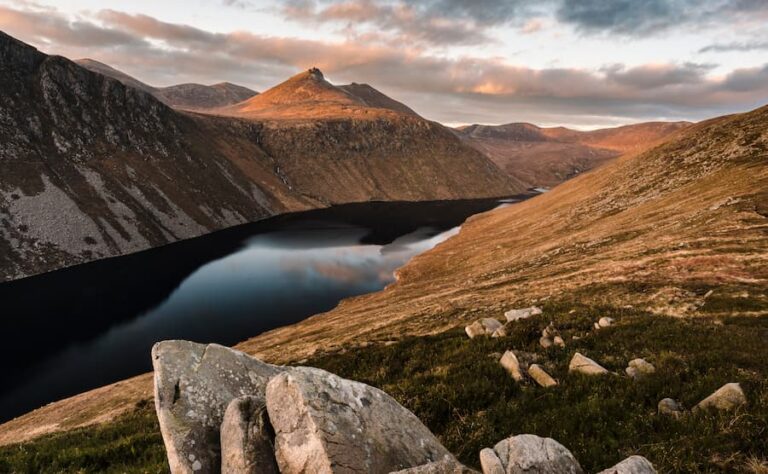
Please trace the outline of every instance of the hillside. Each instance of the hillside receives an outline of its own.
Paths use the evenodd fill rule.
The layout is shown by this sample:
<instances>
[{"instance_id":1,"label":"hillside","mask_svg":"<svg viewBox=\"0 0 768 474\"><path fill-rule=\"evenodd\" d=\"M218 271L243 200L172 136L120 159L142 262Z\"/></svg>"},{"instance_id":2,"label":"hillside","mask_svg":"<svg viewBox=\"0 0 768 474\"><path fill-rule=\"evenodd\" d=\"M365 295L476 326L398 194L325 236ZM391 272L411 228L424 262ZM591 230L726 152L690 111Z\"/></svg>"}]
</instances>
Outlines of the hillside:
<instances>
[{"instance_id":1,"label":"hillside","mask_svg":"<svg viewBox=\"0 0 768 474\"><path fill-rule=\"evenodd\" d=\"M564 325L572 317L569 308L577 307L594 317L601 314L632 315L640 325L655 325L646 315L699 316L704 320L767 315L768 243L768 166L768 107L748 113L716 119L693 126L666 143L639 155L627 155L531 200L477 216L464 225L459 235L418 257L398 272L398 281L381 292L347 300L332 311L291 326L274 330L239 344L237 348L275 362L298 361L356 347L451 330L481 316L499 317L509 308L540 302L555 308ZM3 425L0 442L7 443L51 431L64 430L117 416L150 394L151 376L145 375L55 403ZM639 344L681 343L672 336L662 340L637 340ZM676 334L689 334L684 319Z\"/></svg>"},{"instance_id":2,"label":"hillside","mask_svg":"<svg viewBox=\"0 0 768 474\"><path fill-rule=\"evenodd\" d=\"M157 87L151 86L131 76L100 62L90 59L81 59L74 61L79 65L94 72L116 79L126 85L151 94L167 105L176 108L190 110L203 110L226 106L246 100L258 94L257 92L245 87L225 82L212 85L205 85L190 83L181 84L164 87Z\"/></svg>"},{"instance_id":3,"label":"hillside","mask_svg":"<svg viewBox=\"0 0 768 474\"><path fill-rule=\"evenodd\" d=\"M375 200L430 200L514 195L523 189L507 180L489 160L465 145L443 126L409 115L397 119L309 121L293 126L271 126L261 122L181 112L168 107L152 95L81 67L62 57L48 55L0 33L0 61L10 66L0 69L0 100L0 214L0 282L91 260L133 252L276 214L348 202Z\"/></svg>"},{"instance_id":4,"label":"hillside","mask_svg":"<svg viewBox=\"0 0 768 474\"><path fill-rule=\"evenodd\" d=\"M652 147L678 131L690 125L686 122L650 122L633 125L583 132L562 127L552 128L542 128L528 123L514 123L496 126L475 125L459 128L458 133L465 142L482 152L491 159L511 177L529 186L552 187L579 174L599 166L625 153L636 153Z\"/></svg>"},{"instance_id":5,"label":"hillside","mask_svg":"<svg viewBox=\"0 0 768 474\"><path fill-rule=\"evenodd\" d=\"M336 86L327 81L319 69L313 68L296 75L284 82L268 90L241 103L219 109L215 112L224 115L273 120L289 120L326 119L352 117L359 119L394 118L400 116L419 117L414 111L403 104L392 99L366 84L353 84Z\"/></svg>"}]
</instances>

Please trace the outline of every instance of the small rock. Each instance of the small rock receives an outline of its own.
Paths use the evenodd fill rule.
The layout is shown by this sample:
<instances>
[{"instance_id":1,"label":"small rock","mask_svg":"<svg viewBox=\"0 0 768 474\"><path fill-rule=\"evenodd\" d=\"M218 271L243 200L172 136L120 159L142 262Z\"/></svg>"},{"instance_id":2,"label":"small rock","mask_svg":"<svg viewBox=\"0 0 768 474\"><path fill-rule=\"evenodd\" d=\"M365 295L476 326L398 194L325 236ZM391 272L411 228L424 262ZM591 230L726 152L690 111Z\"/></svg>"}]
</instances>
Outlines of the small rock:
<instances>
[{"instance_id":1,"label":"small rock","mask_svg":"<svg viewBox=\"0 0 768 474\"><path fill-rule=\"evenodd\" d=\"M532 474L536 473L545 474L579 474L583 472L578 462L568 450L556 441L550 438L543 438L533 435L525 434L511 437L501 441L494 446L493 450L499 459L506 474Z\"/></svg>"},{"instance_id":2,"label":"small rock","mask_svg":"<svg viewBox=\"0 0 768 474\"><path fill-rule=\"evenodd\" d=\"M330 474L339 470L346 472L391 472L428 464L453 457L417 417L384 392L364 384L344 379L320 369L298 367L271 378L267 386L266 401L269 418L275 432L275 453L280 472L285 474L302 473Z\"/></svg>"},{"instance_id":3,"label":"small rock","mask_svg":"<svg viewBox=\"0 0 768 474\"><path fill-rule=\"evenodd\" d=\"M505 474L504 466L495 451L490 448L485 448L481 450L479 455L481 467L483 474Z\"/></svg>"},{"instance_id":4,"label":"small rock","mask_svg":"<svg viewBox=\"0 0 768 474\"><path fill-rule=\"evenodd\" d=\"M528 318L532 316L542 314L541 308L534 306L528 308L518 309L509 310L504 314L507 321L516 321Z\"/></svg>"},{"instance_id":5,"label":"small rock","mask_svg":"<svg viewBox=\"0 0 768 474\"><path fill-rule=\"evenodd\" d=\"M594 328L596 329L600 329L600 326L598 322L595 322L594 324Z\"/></svg>"},{"instance_id":6,"label":"small rock","mask_svg":"<svg viewBox=\"0 0 768 474\"><path fill-rule=\"evenodd\" d=\"M700 402L694 408L694 410L713 408L719 410L732 410L747 403L746 397L739 383L728 383Z\"/></svg>"},{"instance_id":7,"label":"small rock","mask_svg":"<svg viewBox=\"0 0 768 474\"><path fill-rule=\"evenodd\" d=\"M278 474L279 472L275 457L272 437L264 400L250 396L235 398L228 406L224 415L220 430L221 450L222 463L221 472L225 474Z\"/></svg>"},{"instance_id":8,"label":"small rock","mask_svg":"<svg viewBox=\"0 0 768 474\"><path fill-rule=\"evenodd\" d=\"M501 326L501 327L495 330L492 335L493 338L504 337L508 336L506 326Z\"/></svg>"},{"instance_id":9,"label":"small rock","mask_svg":"<svg viewBox=\"0 0 768 474\"><path fill-rule=\"evenodd\" d=\"M633 455L610 468L602 471L597 474L655 474L657 472L651 463L644 457L637 455Z\"/></svg>"},{"instance_id":10,"label":"small rock","mask_svg":"<svg viewBox=\"0 0 768 474\"><path fill-rule=\"evenodd\" d=\"M602 328L608 327L614 324L615 320L613 318L607 317L601 317L598 322L598 326Z\"/></svg>"},{"instance_id":11,"label":"small rock","mask_svg":"<svg viewBox=\"0 0 768 474\"><path fill-rule=\"evenodd\" d=\"M553 342L555 346L561 347L565 347L565 343L563 338L562 337L558 335L553 338Z\"/></svg>"},{"instance_id":12,"label":"small rock","mask_svg":"<svg viewBox=\"0 0 768 474\"><path fill-rule=\"evenodd\" d=\"M557 383L542 367L537 364L533 364L529 366L528 371L529 375L542 387L549 387L557 385Z\"/></svg>"},{"instance_id":13,"label":"small rock","mask_svg":"<svg viewBox=\"0 0 768 474\"><path fill-rule=\"evenodd\" d=\"M553 340L547 337L541 337L539 341L539 345L540 344L542 348L546 349L550 348L553 344Z\"/></svg>"},{"instance_id":14,"label":"small rock","mask_svg":"<svg viewBox=\"0 0 768 474\"><path fill-rule=\"evenodd\" d=\"M569 372L576 372L588 375L600 375L607 374L610 372L593 360L585 356L578 352L576 352L569 363Z\"/></svg>"},{"instance_id":15,"label":"small rock","mask_svg":"<svg viewBox=\"0 0 768 474\"><path fill-rule=\"evenodd\" d=\"M449 456L442 460L393 472L389 474L477 474L477 471L464 466L452 457Z\"/></svg>"},{"instance_id":16,"label":"small rock","mask_svg":"<svg viewBox=\"0 0 768 474\"><path fill-rule=\"evenodd\" d=\"M550 338L550 339L555 337L555 336L559 335L559 331L556 329L553 323L551 323L543 330L542 331L542 336L545 337Z\"/></svg>"},{"instance_id":17,"label":"small rock","mask_svg":"<svg viewBox=\"0 0 768 474\"><path fill-rule=\"evenodd\" d=\"M658 413L663 415L667 415L675 417L679 417L683 412L682 407L674 399L670 398L663 398L658 404Z\"/></svg>"},{"instance_id":18,"label":"small rock","mask_svg":"<svg viewBox=\"0 0 768 474\"><path fill-rule=\"evenodd\" d=\"M502 327L502 324L497 320L493 318L483 318L465 327L465 331L470 338L473 338L482 335L490 335Z\"/></svg>"},{"instance_id":19,"label":"small rock","mask_svg":"<svg viewBox=\"0 0 768 474\"><path fill-rule=\"evenodd\" d=\"M512 377L516 382L521 382L524 378L521 370L520 363L517 357L514 352L507 350L501 358L500 363L507 371Z\"/></svg>"},{"instance_id":20,"label":"small rock","mask_svg":"<svg viewBox=\"0 0 768 474\"><path fill-rule=\"evenodd\" d=\"M641 358L637 358L630 361L625 371L627 375L634 379L640 377L650 375L654 373L656 369L652 364Z\"/></svg>"}]
</instances>

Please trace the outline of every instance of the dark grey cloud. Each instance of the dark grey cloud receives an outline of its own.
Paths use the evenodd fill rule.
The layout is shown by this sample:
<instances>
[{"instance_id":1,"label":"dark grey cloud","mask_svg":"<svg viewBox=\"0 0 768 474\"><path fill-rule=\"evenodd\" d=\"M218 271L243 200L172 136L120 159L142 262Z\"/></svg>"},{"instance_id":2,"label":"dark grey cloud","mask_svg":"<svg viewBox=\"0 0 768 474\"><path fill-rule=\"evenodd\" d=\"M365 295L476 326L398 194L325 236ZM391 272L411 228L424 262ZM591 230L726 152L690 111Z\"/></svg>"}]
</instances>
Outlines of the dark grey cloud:
<instances>
[{"instance_id":1,"label":"dark grey cloud","mask_svg":"<svg viewBox=\"0 0 768 474\"><path fill-rule=\"evenodd\" d=\"M699 50L700 53L714 52L719 53L738 51L736 52L745 52L763 50L768 50L768 40L762 39L754 39L756 40L738 42L720 43L713 43Z\"/></svg>"},{"instance_id":2,"label":"dark grey cloud","mask_svg":"<svg viewBox=\"0 0 768 474\"><path fill-rule=\"evenodd\" d=\"M606 79L622 85L644 90L659 88L670 86L684 85L688 86L703 83L706 79L706 74L717 66L710 64L689 63L679 65L646 65L629 68L620 65L616 65L603 69Z\"/></svg>"}]
</instances>

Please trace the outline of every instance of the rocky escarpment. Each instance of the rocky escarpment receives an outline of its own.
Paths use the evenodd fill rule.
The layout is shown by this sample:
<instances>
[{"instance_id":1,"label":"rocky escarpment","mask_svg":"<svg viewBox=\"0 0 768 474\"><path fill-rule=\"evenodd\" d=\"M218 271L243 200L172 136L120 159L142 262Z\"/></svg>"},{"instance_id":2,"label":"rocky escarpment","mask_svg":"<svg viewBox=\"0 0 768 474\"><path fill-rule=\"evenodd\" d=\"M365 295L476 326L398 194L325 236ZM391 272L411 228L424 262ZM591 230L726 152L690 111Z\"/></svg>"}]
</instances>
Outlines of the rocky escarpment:
<instances>
[{"instance_id":1,"label":"rocky escarpment","mask_svg":"<svg viewBox=\"0 0 768 474\"><path fill-rule=\"evenodd\" d=\"M439 126L414 117L361 123L348 117L335 121L307 121L289 127L245 119L198 115L174 110L148 93L86 69L62 57L47 55L0 33L0 61L11 66L1 70L0 123L0 282L91 260L140 250L284 212L353 201L446 199L510 195L519 191L486 159L449 136Z\"/></svg>"},{"instance_id":2,"label":"rocky escarpment","mask_svg":"<svg viewBox=\"0 0 768 474\"><path fill-rule=\"evenodd\" d=\"M90 59L81 59L74 62L79 65L95 72L117 80L128 86L142 90L151 94L169 106L182 109L193 110L202 110L226 106L246 100L259 93L246 87L226 82L210 85L204 85L192 83L181 84L164 87L155 87L147 84L131 76L98 61Z\"/></svg>"}]
</instances>

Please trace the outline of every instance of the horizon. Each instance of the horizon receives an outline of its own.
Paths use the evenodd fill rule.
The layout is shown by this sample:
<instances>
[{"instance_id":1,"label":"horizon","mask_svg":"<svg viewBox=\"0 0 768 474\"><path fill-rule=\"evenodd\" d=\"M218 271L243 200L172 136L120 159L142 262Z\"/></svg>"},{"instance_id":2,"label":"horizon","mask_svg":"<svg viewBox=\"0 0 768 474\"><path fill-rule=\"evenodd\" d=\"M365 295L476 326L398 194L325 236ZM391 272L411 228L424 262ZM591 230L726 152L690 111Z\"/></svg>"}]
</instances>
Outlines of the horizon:
<instances>
[{"instance_id":1,"label":"horizon","mask_svg":"<svg viewBox=\"0 0 768 474\"><path fill-rule=\"evenodd\" d=\"M197 1L185 6L179 2L115 1L105 10L97 0L38 1L0 0L0 29L46 53L100 61L155 87L187 82L239 84L261 92L304 69L317 65L334 84L367 83L414 109L424 117L450 126L528 122L544 127L559 126L585 130L652 121L698 121L715 116L754 109L768 102L768 44L764 40L768 4L752 1L615 2L551 0L535 4L489 0L469 6L454 0L433 0L426 2L375 0L287 0L279 2L240 0Z\"/></svg>"}]
</instances>

